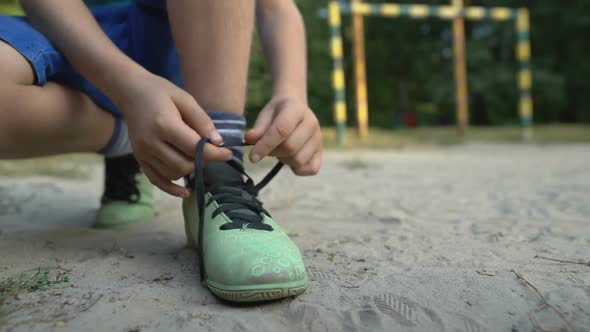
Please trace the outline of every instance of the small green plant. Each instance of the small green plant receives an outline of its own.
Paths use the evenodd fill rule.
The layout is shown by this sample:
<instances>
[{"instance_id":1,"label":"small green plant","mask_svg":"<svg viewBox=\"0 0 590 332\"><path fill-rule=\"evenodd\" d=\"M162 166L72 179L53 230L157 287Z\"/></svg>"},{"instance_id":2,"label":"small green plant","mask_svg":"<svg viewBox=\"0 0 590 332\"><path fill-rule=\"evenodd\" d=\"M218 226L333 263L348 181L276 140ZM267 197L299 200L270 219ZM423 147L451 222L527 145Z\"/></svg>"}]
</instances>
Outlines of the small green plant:
<instances>
[{"instance_id":1,"label":"small green plant","mask_svg":"<svg viewBox=\"0 0 590 332\"><path fill-rule=\"evenodd\" d=\"M66 272L61 270L56 273L52 273L55 269L47 267L40 267L32 271L27 271L0 281L0 307L6 302L6 300L19 294L32 292L40 290L44 290L51 286L69 282L69 278Z\"/></svg>"}]
</instances>

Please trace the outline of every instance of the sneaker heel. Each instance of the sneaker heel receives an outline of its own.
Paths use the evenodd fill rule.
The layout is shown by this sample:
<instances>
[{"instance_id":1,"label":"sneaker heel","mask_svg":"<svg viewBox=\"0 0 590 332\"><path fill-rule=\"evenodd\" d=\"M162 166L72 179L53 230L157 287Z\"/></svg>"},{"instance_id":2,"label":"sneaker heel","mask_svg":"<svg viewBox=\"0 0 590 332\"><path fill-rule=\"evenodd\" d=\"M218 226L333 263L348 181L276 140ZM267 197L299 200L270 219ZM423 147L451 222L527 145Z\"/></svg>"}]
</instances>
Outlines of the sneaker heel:
<instances>
[{"instance_id":1,"label":"sneaker heel","mask_svg":"<svg viewBox=\"0 0 590 332\"><path fill-rule=\"evenodd\" d=\"M190 198L186 199L183 200L183 205L184 223L185 233L187 240L187 247L193 249L197 249L198 247L196 239L196 234L194 233L190 222L188 222L192 219L187 215L186 216L186 212L191 211L186 205L189 205L191 201L192 196L191 194Z\"/></svg>"}]
</instances>

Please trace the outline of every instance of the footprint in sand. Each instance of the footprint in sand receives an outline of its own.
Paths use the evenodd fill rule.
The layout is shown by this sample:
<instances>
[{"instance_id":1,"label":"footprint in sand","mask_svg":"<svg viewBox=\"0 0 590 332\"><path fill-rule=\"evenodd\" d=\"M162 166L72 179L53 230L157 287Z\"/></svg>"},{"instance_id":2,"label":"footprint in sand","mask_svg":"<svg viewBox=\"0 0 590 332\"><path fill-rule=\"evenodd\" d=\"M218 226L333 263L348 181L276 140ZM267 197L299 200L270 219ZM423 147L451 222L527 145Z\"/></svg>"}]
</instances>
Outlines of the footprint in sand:
<instances>
[{"instance_id":1,"label":"footprint in sand","mask_svg":"<svg viewBox=\"0 0 590 332\"><path fill-rule=\"evenodd\" d=\"M452 320L457 322L462 325L455 327L454 331L469 332L485 332L489 331L489 329L474 319L471 318L461 314L455 313L454 312L454 316L459 319L457 320Z\"/></svg>"},{"instance_id":2,"label":"footprint in sand","mask_svg":"<svg viewBox=\"0 0 590 332\"><path fill-rule=\"evenodd\" d=\"M407 331L442 331L471 332L484 332L489 330L486 326L475 319L460 313L444 310L440 312L441 316L433 310L419 304L411 299L388 292L384 293L379 293L380 287L372 280L354 280L350 276L314 271L308 271L310 278L315 284L307 294L307 304L318 305L325 310L335 310L344 314L351 314L358 317L363 326L380 326L384 327L397 325ZM443 322L450 323L450 327Z\"/></svg>"},{"instance_id":3,"label":"footprint in sand","mask_svg":"<svg viewBox=\"0 0 590 332\"><path fill-rule=\"evenodd\" d=\"M346 281L347 276L337 276L327 273L309 271L310 278L315 284L306 294L299 305L307 306L307 309L298 308L298 317L301 318L301 313L306 311L313 312L320 310L316 314L323 317L334 315L346 320L351 324L361 327L371 327L377 330L385 329L396 326L409 331L444 331L445 328L441 319L433 310L424 307L409 299L389 293L382 293L375 295L375 289L367 285L367 280L359 281L355 284ZM465 331L475 332L481 330L473 329L465 329Z\"/></svg>"},{"instance_id":4,"label":"footprint in sand","mask_svg":"<svg viewBox=\"0 0 590 332\"><path fill-rule=\"evenodd\" d=\"M372 300L378 310L382 313L388 316L404 327L411 328L421 331L443 331L444 327L441 319L435 312L416 303L406 298L388 293L384 293L373 296Z\"/></svg>"},{"instance_id":5,"label":"footprint in sand","mask_svg":"<svg viewBox=\"0 0 590 332\"><path fill-rule=\"evenodd\" d=\"M321 272L315 271L311 271L307 270L308 274L311 281L316 281L320 283L328 283L332 282L333 283L335 281L333 273Z\"/></svg>"},{"instance_id":6,"label":"footprint in sand","mask_svg":"<svg viewBox=\"0 0 590 332\"><path fill-rule=\"evenodd\" d=\"M447 330L459 332L485 332L489 329L476 320L462 314L446 312L455 318L448 321L455 323L457 326L445 326L442 319L432 310L422 306L406 298L389 293L383 293L373 297L373 301L378 310L391 318L401 325L411 330L424 331L440 331Z\"/></svg>"}]
</instances>

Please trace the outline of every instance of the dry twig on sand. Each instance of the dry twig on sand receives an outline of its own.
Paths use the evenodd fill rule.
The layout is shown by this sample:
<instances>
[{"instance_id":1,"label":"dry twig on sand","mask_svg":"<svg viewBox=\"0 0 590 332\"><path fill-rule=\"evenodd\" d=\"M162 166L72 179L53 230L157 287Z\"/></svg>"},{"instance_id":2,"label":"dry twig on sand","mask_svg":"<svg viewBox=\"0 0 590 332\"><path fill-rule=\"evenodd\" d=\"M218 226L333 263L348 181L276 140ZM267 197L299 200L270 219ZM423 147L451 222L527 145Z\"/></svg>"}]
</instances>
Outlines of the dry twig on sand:
<instances>
[{"instance_id":1,"label":"dry twig on sand","mask_svg":"<svg viewBox=\"0 0 590 332\"><path fill-rule=\"evenodd\" d=\"M514 270L510 271L515 274L517 278L523 282L531 288L538 294L541 299L542 303L534 309L530 311L528 315L532 325L535 331L553 331L554 329L548 330L544 328L540 324L534 315L534 313L542 310L547 308L553 311L562 319L565 324L565 329L559 329L559 331L574 331L571 325L565 316L563 312L554 306L547 302L546 298L542 294L535 286L520 274Z\"/></svg>"},{"instance_id":2,"label":"dry twig on sand","mask_svg":"<svg viewBox=\"0 0 590 332\"><path fill-rule=\"evenodd\" d=\"M585 266L590 267L590 261L576 260L578 261L566 260L558 259L540 256L539 255L535 255L534 258L538 259L542 259L552 261L563 263L574 264L582 265Z\"/></svg>"}]
</instances>

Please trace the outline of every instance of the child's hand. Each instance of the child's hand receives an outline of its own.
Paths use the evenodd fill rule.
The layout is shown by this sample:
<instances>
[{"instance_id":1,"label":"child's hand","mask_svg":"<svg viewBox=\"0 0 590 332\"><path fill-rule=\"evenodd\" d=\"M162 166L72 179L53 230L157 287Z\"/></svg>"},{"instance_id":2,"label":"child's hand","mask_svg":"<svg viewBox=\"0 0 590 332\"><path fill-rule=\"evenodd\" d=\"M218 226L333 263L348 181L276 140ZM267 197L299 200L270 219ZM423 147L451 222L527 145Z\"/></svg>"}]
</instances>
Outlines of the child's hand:
<instances>
[{"instance_id":1,"label":"child's hand","mask_svg":"<svg viewBox=\"0 0 590 332\"><path fill-rule=\"evenodd\" d=\"M191 95L163 78L148 73L147 77L140 77L133 87L122 93L123 97L117 103L125 115L130 132L130 137L135 156L145 173L152 183L162 190L172 195L183 197L188 197L190 193L187 189L171 182L188 174L194 170L195 145L201 137L209 137L215 145L222 144L222 139L208 115L204 112ZM221 161L231 159L232 155L229 149L207 145L205 149L205 161Z\"/></svg>"},{"instance_id":2,"label":"child's hand","mask_svg":"<svg viewBox=\"0 0 590 332\"><path fill-rule=\"evenodd\" d=\"M319 123L316 117L304 101L298 98L286 96L288 97L275 97L266 105L257 118L254 128L247 132L245 138L248 143L255 144L250 153L251 162L256 162L269 155L274 156L291 167L294 173L301 176L316 175L320 170L323 148Z\"/></svg>"}]
</instances>

